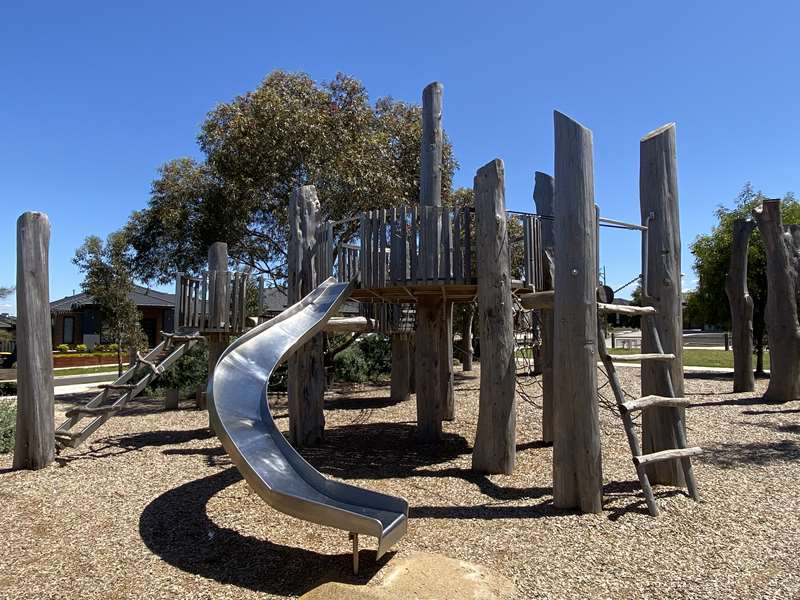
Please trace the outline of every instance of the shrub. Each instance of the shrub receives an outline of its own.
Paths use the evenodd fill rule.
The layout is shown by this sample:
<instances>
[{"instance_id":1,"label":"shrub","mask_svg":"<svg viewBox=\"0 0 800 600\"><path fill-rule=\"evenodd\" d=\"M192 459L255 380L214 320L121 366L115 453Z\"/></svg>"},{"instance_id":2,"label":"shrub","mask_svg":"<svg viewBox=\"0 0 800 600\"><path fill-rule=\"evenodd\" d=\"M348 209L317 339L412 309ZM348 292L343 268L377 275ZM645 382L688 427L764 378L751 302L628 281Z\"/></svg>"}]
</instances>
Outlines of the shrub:
<instances>
[{"instance_id":1,"label":"shrub","mask_svg":"<svg viewBox=\"0 0 800 600\"><path fill-rule=\"evenodd\" d=\"M353 345L337 354L334 358L334 372L337 380L359 383L367 381L369 377L369 372L367 362L359 345Z\"/></svg>"},{"instance_id":2,"label":"shrub","mask_svg":"<svg viewBox=\"0 0 800 600\"><path fill-rule=\"evenodd\" d=\"M391 372L391 342L389 337L377 334L373 334L361 339L359 345L366 363L368 376L371 379L376 379L386 374Z\"/></svg>"},{"instance_id":3,"label":"shrub","mask_svg":"<svg viewBox=\"0 0 800 600\"><path fill-rule=\"evenodd\" d=\"M12 396L16 395L17 391L16 382L2 382L0 385L0 396Z\"/></svg>"},{"instance_id":4,"label":"shrub","mask_svg":"<svg viewBox=\"0 0 800 600\"><path fill-rule=\"evenodd\" d=\"M70 349L70 348L68 344L64 344L62 343L57 346L57 347L58 352L67 353Z\"/></svg>"},{"instance_id":5,"label":"shrub","mask_svg":"<svg viewBox=\"0 0 800 600\"><path fill-rule=\"evenodd\" d=\"M88 347L84 344L79 344L75 346L75 350L79 353L85 353L88 351Z\"/></svg>"},{"instance_id":6,"label":"shrub","mask_svg":"<svg viewBox=\"0 0 800 600\"><path fill-rule=\"evenodd\" d=\"M176 364L162 375L154 383L155 389L177 389L183 393L194 391L199 385L205 385L208 374L207 362L209 357L206 344L197 344L179 359Z\"/></svg>"},{"instance_id":7,"label":"shrub","mask_svg":"<svg viewBox=\"0 0 800 600\"><path fill-rule=\"evenodd\" d=\"M14 447L14 440L16 420L16 409L14 403L7 401L0 401L0 453L7 453L12 451Z\"/></svg>"}]
</instances>

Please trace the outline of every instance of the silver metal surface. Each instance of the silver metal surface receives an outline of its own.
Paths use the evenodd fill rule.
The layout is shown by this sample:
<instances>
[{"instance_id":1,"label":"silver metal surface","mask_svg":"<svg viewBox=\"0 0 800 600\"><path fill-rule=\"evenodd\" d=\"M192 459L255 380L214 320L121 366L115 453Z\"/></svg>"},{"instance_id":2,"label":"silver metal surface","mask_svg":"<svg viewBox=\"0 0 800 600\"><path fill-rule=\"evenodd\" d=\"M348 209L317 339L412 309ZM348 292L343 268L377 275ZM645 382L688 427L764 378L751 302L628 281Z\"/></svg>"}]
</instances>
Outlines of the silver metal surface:
<instances>
[{"instance_id":1,"label":"silver metal surface","mask_svg":"<svg viewBox=\"0 0 800 600\"><path fill-rule=\"evenodd\" d=\"M267 403L267 385L273 370L311 337L322 330L326 322L350 295L352 283L338 283L332 276L300 301L273 319L250 330L230 345L220 357L208 386L210 420L225 449L252 489L268 504L280 511L298 518L350 532L371 535L378 539L377 558L381 557L407 531L408 503L405 499L375 492L326 478L302 458L276 427Z\"/></svg>"}]
</instances>

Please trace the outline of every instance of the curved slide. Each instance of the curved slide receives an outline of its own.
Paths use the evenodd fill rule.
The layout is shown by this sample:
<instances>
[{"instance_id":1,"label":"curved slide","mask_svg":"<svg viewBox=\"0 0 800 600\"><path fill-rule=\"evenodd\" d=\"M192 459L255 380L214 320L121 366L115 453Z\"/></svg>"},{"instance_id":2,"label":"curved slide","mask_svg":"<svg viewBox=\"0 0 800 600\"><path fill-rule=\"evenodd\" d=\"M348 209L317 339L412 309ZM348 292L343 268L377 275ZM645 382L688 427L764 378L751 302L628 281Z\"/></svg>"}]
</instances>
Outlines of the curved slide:
<instances>
[{"instance_id":1,"label":"curved slide","mask_svg":"<svg viewBox=\"0 0 800 600\"><path fill-rule=\"evenodd\" d=\"M227 452L252 489L269 505L291 516L357 534L366 534L378 538L377 558L381 557L407 531L408 503L405 499L371 491L326 478L302 458L276 427L267 402L267 384L274 369L314 335L323 329L327 321L350 295L352 284L340 283L331 277L318 286L313 292L271 320L252 329L233 342L220 357L209 383L208 392L211 424Z\"/></svg>"}]
</instances>

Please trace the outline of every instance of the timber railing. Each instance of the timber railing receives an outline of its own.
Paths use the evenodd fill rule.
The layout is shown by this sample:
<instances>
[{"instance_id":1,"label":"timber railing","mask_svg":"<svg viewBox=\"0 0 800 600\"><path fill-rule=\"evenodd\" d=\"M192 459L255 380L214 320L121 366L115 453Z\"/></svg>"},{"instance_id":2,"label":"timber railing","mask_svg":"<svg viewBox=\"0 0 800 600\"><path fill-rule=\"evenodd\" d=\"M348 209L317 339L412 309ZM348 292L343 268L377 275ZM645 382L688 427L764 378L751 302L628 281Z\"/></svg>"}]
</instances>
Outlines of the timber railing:
<instances>
[{"instance_id":1,"label":"timber railing","mask_svg":"<svg viewBox=\"0 0 800 600\"><path fill-rule=\"evenodd\" d=\"M358 276L360 288L383 288L399 286L475 284L477 280L474 242L475 218L474 209L421 206L403 206L398 208L371 210L354 217L360 224L354 241L339 243L333 253L333 235L330 223L317 235L324 236L323 250L319 253L325 265L335 266L335 273L339 281L350 281ZM508 212L509 222L518 221L520 225L513 230L522 234L509 238L512 272L525 286L542 289L542 273L540 218L532 213Z\"/></svg>"},{"instance_id":2,"label":"timber railing","mask_svg":"<svg viewBox=\"0 0 800 600\"><path fill-rule=\"evenodd\" d=\"M183 273L178 273L176 280L175 313L175 329L194 329L206 332L243 332L247 325L247 292L249 285L249 278L246 273L226 271L211 271L202 273L196 278Z\"/></svg>"}]
</instances>

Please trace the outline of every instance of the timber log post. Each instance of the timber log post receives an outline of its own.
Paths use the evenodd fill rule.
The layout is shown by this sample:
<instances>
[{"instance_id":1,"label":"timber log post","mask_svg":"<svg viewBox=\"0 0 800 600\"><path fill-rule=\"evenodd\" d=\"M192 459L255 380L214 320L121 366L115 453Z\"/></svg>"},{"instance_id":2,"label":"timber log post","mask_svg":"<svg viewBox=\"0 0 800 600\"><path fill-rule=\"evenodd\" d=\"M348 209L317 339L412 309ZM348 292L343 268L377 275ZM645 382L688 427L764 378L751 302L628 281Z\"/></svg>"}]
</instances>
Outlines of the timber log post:
<instances>
[{"instance_id":1,"label":"timber log post","mask_svg":"<svg viewBox=\"0 0 800 600\"><path fill-rule=\"evenodd\" d=\"M417 307L417 322L415 360L414 370L416 382L418 432L421 440L425 442L437 441L441 436L441 420L454 418L452 367L452 303L438 296L420 297ZM443 87L441 83L435 82L427 85L423 92L420 188L420 206L441 206L441 184L443 137L441 121ZM432 243L438 246L440 233L437 228Z\"/></svg>"},{"instance_id":2,"label":"timber log post","mask_svg":"<svg viewBox=\"0 0 800 600\"><path fill-rule=\"evenodd\" d=\"M225 242L215 242L208 248L208 266L209 278L214 277L215 284L210 290L214 295L209 298L209 308L211 312L209 316L211 323L217 326L227 318L227 296L228 248ZM208 347L208 373L210 378L221 355L228 346L228 336L220 332L210 332L205 335Z\"/></svg>"},{"instance_id":3,"label":"timber log post","mask_svg":"<svg viewBox=\"0 0 800 600\"><path fill-rule=\"evenodd\" d=\"M543 290L553 290L553 266L552 262L555 242L554 237L554 222L552 218L554 214L555 182L553 177L538 170L535 174L535 182L533 196L537 213L545 218L540 221L544 280ZM542 440L547 443L553 443L553 362L554 340L554 316L552 310L540 311L541 318L542 346L540 353L542 369L542 386L543 390L542 407Z\"/></svg>"},{"instance_id":4,"label":"timber log post","mask_svg":"<svg viewBox=\"0 0 800 600\"><path fill-rule=\"evenodd\" d=\"M578 508L588 514L602 511L602 469L598 403L597 398L597 364L596 241L592 140L592 132L568 117L556 111L554 115L555 127L555 271L554 322L553 473L554 505L560 508Z\"/></svg>"},{"instance_id":5,"label":"timber log post","mask_svg":"<svg viewBox=\"0 0 800 600\"><path fill-rule=\"evenodd\" d=\"M478 170L474 183L475 204L477 227L477 245L478 303L481 346L481 369L478 425L472 459L472 470L487 473L513 473L515 462L516 405L515 400L516 366L508 234L504 194L504 166L501 160L496 159Z\"/></svg>"},{"instance_id":6,"label":"timber log post","mask_svg":"<svg viewBox=\"0 0 800 600\"><path fill-rule=\"evenodd\" d=\"M644 354L664 352L675 355L675 359L666 364L653 361L643 362L641 366L641 395L671 396L667 377L671 377L674 397L683 397L683 368L681 268L681 252L675 123L670 123L647 134L640 142L640 207L642 224L648 226L647 236L643 238L643 265L647 275L641 304L655 307L657 314L643 318L652 320L660 339L663 351L659 349L653 334L653 328L643 322L641 347ZM685 408L649 408L642 413L642 451L646 454L679 447L674 430L674 409L681 412L681 422L685 424ZM681 461L663 461L646 466L651 483L679 486L686 486Z\"/></svg>"},{"instance_id":7,"label":"timber log post","mask_svg":"<svg viewBox=\"0 0 800 600\"><path fill-rule=\"evenodd\" d=\"M752 219L736 219L733 224L733 237L730 264L725 283L725 290L728 297L730 306L733 342L734 374L733 392L752 391L756 388L753 367L753 318L754 304L747 287L747 275L749 242L752 232L756 225Z\"/></svg>"},{"instance_id":8,"label":"timber log post","mask_svg":"<svg viewBox=\"0 0 800 600\"><path fill-rule=\"evenodd\" d=\"M765 245L767 268L767 302L765 320L769 335L770 357L770 380L764 396L765 400L784 403L800 398L800 326L798 318L796 283L798 278L798 270L795 258L800 250L800 225L783 226L780 209L780 200L764 200L762 206L752 211Z\"/></svg>"},{"instance_id":9,"label":"timber log post","mask_svg":"<svg viewBox=\"0 0 800 600\"><path fill-rule=\"evenodd\" d=\"M290 440L297 447L318 445L323 439L325 423L323 409L323 401L325 381L324 358L324 334L320 333L313 337L294 353L288 360L288 403ZM319 283L314 261L320 205L315 187L310 185L295 190L289 208L288 281L288 302L290 306L309 294Z\"/></svg>"},{"instance_id":10,"label":"timber log post","mask_svg":"<svg viewBox=\"0 0 800 600\"><path fill-rule=\"evenodd\" d=\"M55 441L52 341L50 327L49 284L49 255L50 223L47 215L40 212L26 212L20 216L17 222L17 272L16 287L17 309L17 407L13 469L42 469L54 461Z\"/></svg>"}]
</instances>

